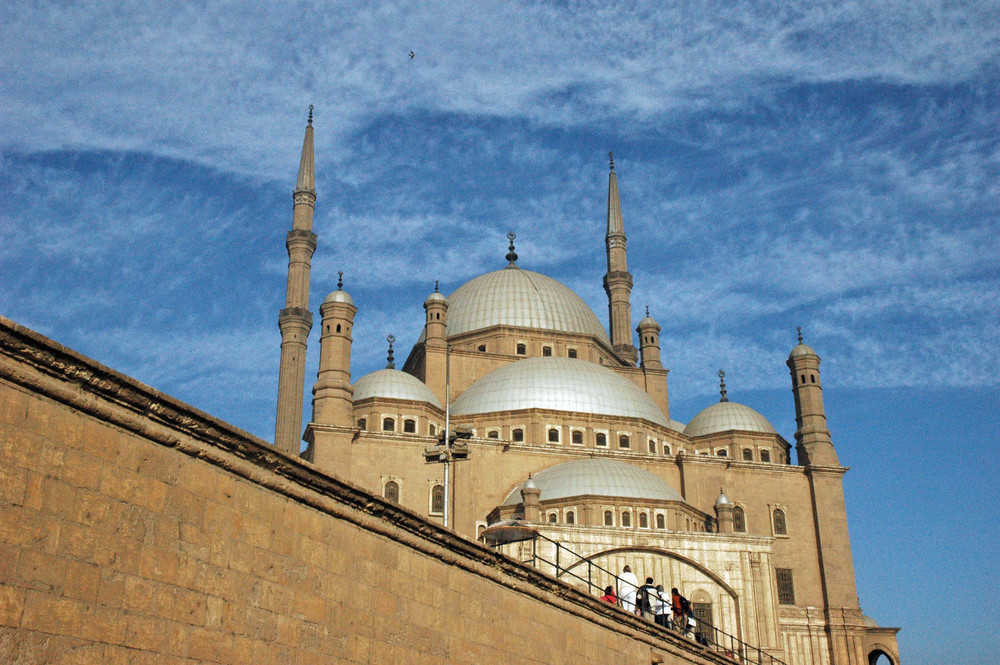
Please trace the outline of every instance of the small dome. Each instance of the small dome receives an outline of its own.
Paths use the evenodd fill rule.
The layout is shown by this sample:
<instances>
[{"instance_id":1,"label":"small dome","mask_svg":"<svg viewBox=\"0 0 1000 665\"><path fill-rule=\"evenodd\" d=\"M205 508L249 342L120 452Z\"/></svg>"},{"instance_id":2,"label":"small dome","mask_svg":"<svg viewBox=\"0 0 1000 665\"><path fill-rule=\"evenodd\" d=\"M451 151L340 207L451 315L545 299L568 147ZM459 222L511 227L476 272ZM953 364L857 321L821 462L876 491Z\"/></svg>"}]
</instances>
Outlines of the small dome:
<instances>
[{"instance_id":1,"label":"small dome","mask_svg":"<svg viewBox=\"0 0 1000 665\"><path fill-rule=\"evenodd\" d=\"M794 358L802 356L809 355L818 356L818 354L810 347L800 342L796 347L794 347L790 353L789 358Z\"/></svg>"},{"instance_id":2,"label":"small dome","mask_svg":"<svg viewBox=\"0 0 1000 665\"><path fill-rule=\"evenodd\" d=\"M777 434L775 428L768 422L766 418L754 410L744 405L729 401L716 403L698 413L688 424L684 430L684 434L690 437L695 437L732 430Z\"/></svg>"},{"instance_id":3,"label":"small dome","mask_svg":"<svg viewBox=\"0 0 1000 665\"><path fill-rule=\"evenodd\" d=\"M434 291L427 297L424 304L426 305L435 302L448 302L446 297L438 291Z\"/></svg>"},{"instance_id":4,"label":"small dome","mask_svg":"<svg viewBox=\"0 0 1000 665\"><path fill-rule=\"evenodd\" d=\"M477 380L452 403L451 412L453 416L524 410L533 408L642 419L673 429L672 422L667 419L649 395L634 383L606 367L584 360L553 356L528 358L509 363Z\"/></svg>"},{"instance_id":5,"label":"small dome","mask_svg":"<svg viewBox=\"0 0 1000 665\"><path fill-rule=\"evenodd\" d=\"M731 503L727 496L721 491L720 494L717 498L714 505L717 507L727 505L731 505Z\"/></svg>"},{"instance_id":6,"label":"small dome","mask_svg":"<svg viewBox=\"0 0 1000 665\"><path fill-rule=\"evenodd\" d=\"M530 477L522 485L522 489L537 489L537 485L534 481L532 476L528 476Z\"/></svg>"},{"instance_id":7,"label":"small dome","mask_svg":"<svg viewBox=\"0 0 1000 665\"><path fill-rule=\"evenodd\" d=\"M867 615L863 615L863 619L864 623L867 628L877 628L879 627L876 621Z\"/></svg>"},{"instance_id":8,"label":"small dome","mask_svg":"<svg viewBox=\"0 0 1000 665\"><path fill-rule=\"evenodd\" d=\"M355 304L352 298L345 290L337 289L326 296L323 302L328 303L336 302L345 303L351 305Z\"/></svg>"},{"instance_id":9,"label":"small dome","mask_svg":"<svg viewBox=\"0 0 1000 665\"><path fill-rule=\"evenodd\" d=\"M592 495L604 497L684 502L683 498L678 491L661 478L642 468L616 460L600 458L590 458L561 463L533 474L531 479L541 491L542 499L548 501L583 495ZM516 505L522 503L521 492L528 480L509 493L502 505Z\"/></svg>"},{"instance_id":10,"label":"small dome","mask_svg":"<svg viewBox=\"0 0 1000 665\"><path fill-rule=\"evenodd\" d=\"M379 398L408 400L428 403L440 409L441 405L437 398L429 388L417 378L400 370L390 369L382 369L366 375L353 384L355 402L368 398Z\"/></svg>"},{"instance_id":11,"label":"small dome","mask_svg":"<svg viewBox=\"0 0 1000 665\"><path fill-rule=\"evenodd\" d=\"M645 316L638 324L637 328L641 329L654 328L661 328L656 320L649 316Z\"/></svg>"}]
</instances>

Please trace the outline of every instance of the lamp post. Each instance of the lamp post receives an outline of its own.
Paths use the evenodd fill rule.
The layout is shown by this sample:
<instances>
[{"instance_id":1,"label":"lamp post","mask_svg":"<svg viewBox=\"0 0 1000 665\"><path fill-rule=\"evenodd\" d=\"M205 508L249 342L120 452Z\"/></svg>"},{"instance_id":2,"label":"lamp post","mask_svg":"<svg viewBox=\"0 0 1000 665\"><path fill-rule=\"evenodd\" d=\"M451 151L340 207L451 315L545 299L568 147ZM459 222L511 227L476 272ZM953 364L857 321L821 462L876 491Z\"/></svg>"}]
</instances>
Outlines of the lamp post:
<instances>
[{"instance_id":1,"label":"lamp post","mask_svg":"<svg viewBox=\"0 0 1000 665\"><path fill-rule=\"evenodd\" d=\"M424 454L426 463L444 463L444 501L443 524L446 528L450 528L451 518L451 493L450 488L451 482L450 471L452 462L466 460L469 455L468 444L463 441L472 437L472 429L465 426L456 427L453 432L450 425L450 344L446 344L446 384L445 427L443 432L439 436L438 444L425 448Z\"/></svg>"}]
</instances>

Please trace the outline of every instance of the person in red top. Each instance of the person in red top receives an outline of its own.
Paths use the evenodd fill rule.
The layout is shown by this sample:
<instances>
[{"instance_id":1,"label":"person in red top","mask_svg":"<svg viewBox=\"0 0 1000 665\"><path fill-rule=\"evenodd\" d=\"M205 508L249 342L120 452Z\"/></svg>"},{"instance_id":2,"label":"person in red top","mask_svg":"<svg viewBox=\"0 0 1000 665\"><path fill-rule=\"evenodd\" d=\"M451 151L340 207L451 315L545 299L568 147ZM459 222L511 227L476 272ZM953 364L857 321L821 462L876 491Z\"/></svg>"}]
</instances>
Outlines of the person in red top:
<instances>
[{"instance_id":1,"label":"person in red top","mask_svg":"<svg viewBox=\"0 0 1000 665\"><path fill-rule=\"evenodd\" d=\"M614 605L618 605L618 598L616 594L613 586L606 587L604 595L598 599L602 601Z\"/></svg>"},{"instance_id":2,"label":"person in red top","mask_svg":"<svg viewBox=\"0 0 1000 665\"><path fill-rule=\"evenodd\" d=\"M682 598L677 588L672 588L671 606L673 618L673 626L675 629L683 632L686 627L686 618L684 614L681 600Z\"/></svg>"}]
</instances>

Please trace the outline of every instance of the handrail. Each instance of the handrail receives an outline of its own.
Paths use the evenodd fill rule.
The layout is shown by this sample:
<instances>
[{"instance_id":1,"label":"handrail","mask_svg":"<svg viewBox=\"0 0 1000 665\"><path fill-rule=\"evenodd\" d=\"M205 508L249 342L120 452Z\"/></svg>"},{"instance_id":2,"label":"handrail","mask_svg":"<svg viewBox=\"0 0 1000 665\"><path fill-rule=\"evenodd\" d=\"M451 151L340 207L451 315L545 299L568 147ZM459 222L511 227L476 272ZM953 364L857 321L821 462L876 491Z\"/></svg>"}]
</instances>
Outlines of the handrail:
<instances>
[{"instance_id":1,"label":"handrail","mask_svg":"<svg viewBox=\"0 0 1000 665\"><path fill-rule=\"evenodd\" d=\"M614 580L615 590L621 588L621 578L614 573L594 563L588 558L574 552L561 543L536 532L531 539L531 565L538 569L540 562L554 568L556 579L570 577L587 585L588 592L592 593L595 588L603 595L604 588L593 580L594 569ZM710 624L706 625L700 622L695 631L688 630L686 625L682 631L660 627L662 630L692 638L702 646L720 653L738 663L749 665L787 665L783 662L758 647L751 645L730 634ZM587 576L583 577L563 565L563 553L574 557L587 565ZM555 545L555 561L549 561L541 556L538 550L538 540ZM578 562L572 561L571 566L576 566ZM626 582L627 586L632 586L632 582Z\"/></svg>"}]
</instances>

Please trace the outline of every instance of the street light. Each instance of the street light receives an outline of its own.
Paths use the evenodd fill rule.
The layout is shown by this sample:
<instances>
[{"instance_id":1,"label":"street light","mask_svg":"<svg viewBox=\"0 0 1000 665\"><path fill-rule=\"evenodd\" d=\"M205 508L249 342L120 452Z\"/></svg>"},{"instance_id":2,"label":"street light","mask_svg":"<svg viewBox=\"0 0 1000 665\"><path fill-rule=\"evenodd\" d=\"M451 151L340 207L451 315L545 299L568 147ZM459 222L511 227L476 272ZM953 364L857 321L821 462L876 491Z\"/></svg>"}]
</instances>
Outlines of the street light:
<instances>
[{"instance_id":1,"label":"street light","mask_svg":"<svg viewBox=\"0 0 1000 665\"><path fill-rule=\"evenodd\" d=\"M450 468L452 462L467 460L469 456L469 447L467 442L472 436L472 429L466 425L461 425L452 430L450 426L450 344L446 343L446 373L445 426L444 431L439 434L439 444L425 448L424 454L426 463L444 463L444 503L443 524L447 529L450 525L450 487L451 483Z\"/></svg>"}]
</instances>

